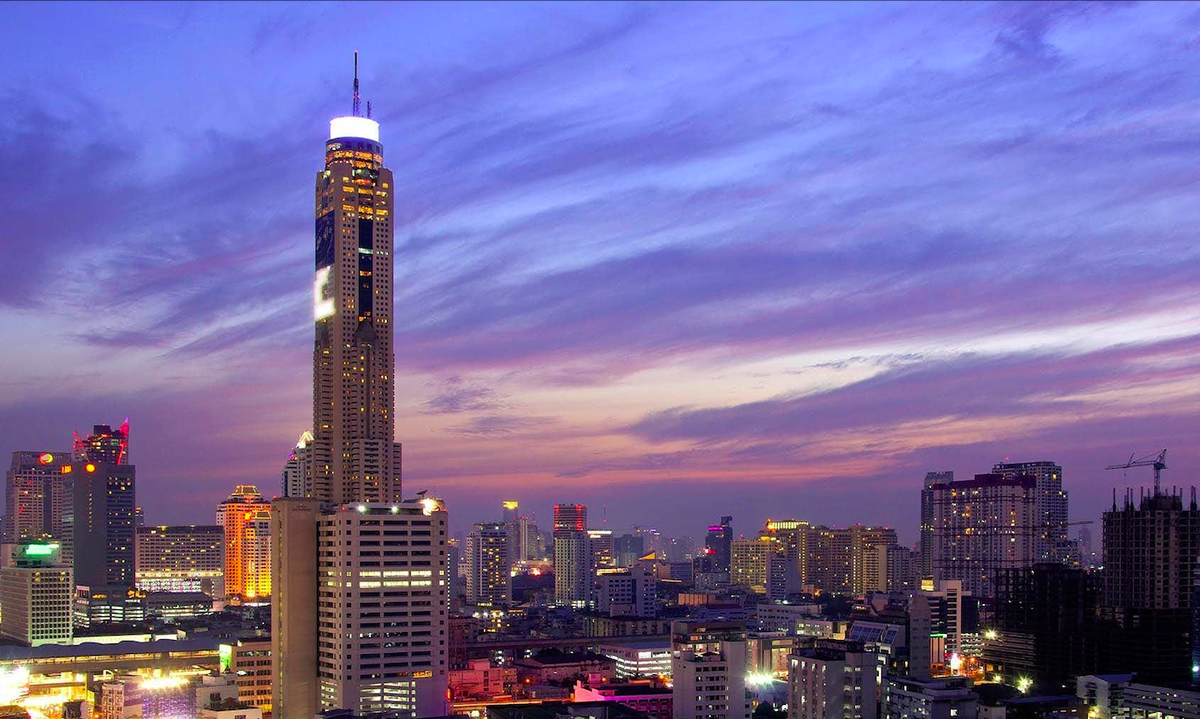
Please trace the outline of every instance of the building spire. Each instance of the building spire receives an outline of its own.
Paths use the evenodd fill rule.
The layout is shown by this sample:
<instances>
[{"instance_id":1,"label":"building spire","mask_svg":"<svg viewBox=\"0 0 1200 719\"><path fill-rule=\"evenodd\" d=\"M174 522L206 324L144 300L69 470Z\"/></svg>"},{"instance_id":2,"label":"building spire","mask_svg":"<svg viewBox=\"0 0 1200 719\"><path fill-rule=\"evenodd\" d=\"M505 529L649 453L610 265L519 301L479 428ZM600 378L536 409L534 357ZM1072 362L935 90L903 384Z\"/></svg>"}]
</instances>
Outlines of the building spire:
<instances>
[{"instance_id":1,"label":"building spire","mask_svg":"<svg viewBox=\"0 0 1200 719\"><path fill-rule=\"evenodd\" d=\"M356 117L360 116L360 99L358 73L358 54L356 49L354 52L354 69L353 92L353 104L352 115Z\"/></svg>"}]
</instances>

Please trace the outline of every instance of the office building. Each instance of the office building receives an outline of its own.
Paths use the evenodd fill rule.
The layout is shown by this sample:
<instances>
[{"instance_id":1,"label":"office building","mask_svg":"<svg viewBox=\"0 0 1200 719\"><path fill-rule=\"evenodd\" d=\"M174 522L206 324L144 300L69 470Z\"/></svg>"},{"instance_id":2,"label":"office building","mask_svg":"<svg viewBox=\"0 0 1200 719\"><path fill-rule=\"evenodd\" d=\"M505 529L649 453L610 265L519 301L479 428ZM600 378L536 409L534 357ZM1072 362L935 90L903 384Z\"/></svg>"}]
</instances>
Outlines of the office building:
<instances>
[{"instance_id":1,"label":"office building","mask_svg":"<svg viewBox=\"0 0 1200 719\"><path fill-rule=\"evenodd\" d=\"M522 518L520 513L519 502L515 500L504 500L502 504L502 512L501 521L505 526L508 539L509 563L511 567L526 559L525 554L524 541L525 537L522 531Z\"/></svg>"},{"instance_id":2,"label":"office building","mask_svg":"<svg viewBox=\"0 0 1200 719\"><path fill-rule=\"evenodd\" d=\"M818 639L813 647L801 649L790 657L788 676L788 719L875 719L878 715L878 691L880 664L878 655L860 642Z\"/></svg>"},{"instance_id":3,"label":"office building","mask_svg":"<svg viewBox=\"0 0 1200 719\"><path fill-rule=\"evenodd\" d=\"M214 597L224 597L224 527L215 525L191 525L187 526L157 526L137 528L135 539L135 581L138 588L148 592L202 592Z\"/></svg>"},{"instance_id":4,"label":"office building","mask_svg":"<svg viewBox=\"0 0 1200 719\"><path fill-rule=\"evenodd\" d=\"M129 437L130 429L128 417L117 430L113 430L110 425L104 424L93 425L93 433L82 439L76 431L73 436L73 452L75 461L120 465L129 463Z\"/></svg>"},{"instance_id":5,"label":"office building","mask_svg":"<svg viewBox=\"0 0 1200 719\"><path fill-rule=\"evenodd\" d=\"M597 587L596 612L610 616L623 616L654 617L657 613L656 577L652 569L643 562L627 569L608 568L599 570L596 577Z\"/></svg>"},{"instance_id":6,"label":"office building","mask_svg":"<svg viewBox=\"0 0 1200 719\"><path fill-rule=\"evenodd\" d=\"M994 595L995 576L1001 569L1024 568L1033 564L1038 530L1036 495L1037 479L1027 475L1009 477L1001 474L980 474L969 480L934 484L928 489L932 493L934 537L932 577L938 580L960 580L966 590L978 597L990 598Z\"/></svg>"},{"instance_id":7,"label":"office building","mask_svg":"<svg viewBox=\"0 0 1200 719\"><path fill-rule=\"evenodd\" d=\"M273 551L272 648L275 670L273 712L281 717L309 717L328 708L363 713L388 711L421 717L447 714L448 567L445 505L440 500L423 496L401 499L401 446L394 442L394 190L392 172L384 166L377 122L360 114L356 58L352 115L332 119L323 168L315 177L315 220L313 440L311 444L312 499L278 499L272 512Z\"/></svg>"},{"instance_id":8,"label":"office building","mask_svg":"<svg viewBox=\"0 0 1200 719\"><path fill-rule=\"evenodd\" d=\"M46 644L71 644L73 629L72 614L74 587L72 567L62 562L60 543L51 541L23 540L15 546L11 564L0 568L0 601L4 610L0 614L0 633L24 645L34 647Z\"/></svg>"},{"instance_id":9,"label":"office building","mask_svg":"<svg viewBox=\"0 0 1200 719\"><path fill-rule=\"evenodd\" d=\"M964 677L942 677L935 679L920 679L904 676L891 676L885 680L882 703L882 719L969 719L977 716L978 695L973 691L971 679Z\"/></svg>"},{"instance_id":10,"label":"office building","mask_svg":"<svg viewBox=\"0 0 1200 719\"><path fill-rule=\"evenodd\" d=\"M953 655L962 653L962 635L976 628L968 604L972 596L970 592L964 589L962 580L939 580L925 585L918 593L929 610L930 636L939 641L931 642L931 661L935 664L947 664Z\"/></svg>"},{"instance_id":11,"label":"office building","mask_svg":"<svg viewBox=\"0 0 1200 719\"><path fill-rule=\"evenodd\" d=\"M740 622L709 622L687 621L672 623L672 654L671 673L673 684L673 715L675 719L750 719L750 704L745 684L747 664L747 649L745 625Z\"/></svg>"},{"instance_id":12,"label":"office building","mask_svg":"<svg viewBox=\"0 0 1200 719\"><path fill-rule=\"evenodd\" d=\"M45 537L62 538L62 526L64 474L72 462L72 455L66 451L16 451L12 453L10 467L6 474L5 493L4 540L10 543L25 539L39 539Z\"/></svg>"},{"instance_id":13,"label":"office building","mask_svg":"<svg viewBox=\"0 0 1200 719\"><path fill-rule=\"evenodd\" d=\"M492 607L506 607L512 602L512 574L510 566L509 529L514 524L502 522L476 523L466 542L467 561L466 592L467 602L474 605Z\"/></svg>"},{"instance_id":14,"label":"office building","mask_svg":"<svg viewBox=\"0 0 1200 719\"><path fill-rule=\"evenodd\" d=\"M926 474L921 494L920 517L920 535L918 553L919 557L918 578L933 578L935 531L935 498L934 487L954 482L954 471L931 471Z\"/></svg>"},{"instance_id":15,"label":"office building","mask_svg":"<svg viewBox=\"0 0 1200 719\"><path fill-rule=\"evenodd\" d=\"M591 555L591 571L615 567L613 535L612 530L600 529L590 529L587 531L589 551Z\"/></svg>"},{"instance_id":16,"label":"office building","mask_svg":"<svg viewBox=\"0 0 1200 719\"><path fill-rule=\"evenodd\" d=\"M272 712L272 686L273 664L271 642L270 638L255 638L251 639L239 639L219 645L220 673L233 677L237 687L237 697L243 704L259 708L265 713Z\"/></svg>"},{"instance_id":17,"label":"office building","mask_svg":"<svg viewBox=\"0 0 1200 719\"><path fill-rule=\"evenodd\" d=\"M731 524L732 516L722 516L719 524L709 526L705 541L705 547L713 552L714 560L713 571L729 573L731 569L733 536Z\"/></svg>"},{"instance_id":18,"label":"office building","mask_svg":"<svg viewBox=\"0 0 1200 719\"><path fill-rule=\"evenodd\" d=\"M223 528L224 540L224 578L226 597L240 601L255 601L270 596L272 575L271 564L270 504L253 485L238 485L232 494L218 506L217 517Z\"/></svg>"},{"instance_id":19,"label":"office building","mask_svg":"<svg viewBox=\"0 0 1200 719\"><path fill-rule=\"evenodd\" d=\"M133 587L135 579L135 553L134 518L136 510L136 468L129 464L113 464L87 459L80 459L66 466L63 511L62 538L64 562L73 565L75 584L94 588L109 587L128 590ZM107 459L115 452L123 461L128 455L120 449L112 449L112 437L102 437L97 452ZM91 447L95 436L89 436L84 446Z\"/></svg>"},{"instance_id":20,"label":"office building","mask_svg":"<svg viewBox=\"0 0 1200 719\"><path fill-rule=\"evenodd\" d=\"M591 592L593 556L590 549L587 528L587 507L580 504L557 504L554 508L553 540L554 544L555 599L558 605L583 607L588 603Z\"/></svg>"},{"instance_id":21,"label":"office building","mask_svg":"<svg viewBox=\"0 0 1200 719\"><path fill-rule=\"evenodd\" d=\"M1130 490L1120 506L1114 501L1112 509L1103 514L1103 585L1101 595L1101 617L1112 624L1107 635L1114 642L1114 655L1122 660L1121 671L1136 672L1139 682L1181 682L1192 680L1193 597L1197 559L1200 555L1200 516L1194 489L1186 509L1180 494L1145 493L1136 504Z\"/></svg>"},{"instance_id":22,"label":"office building","mask_svg":"<svg viewBox=\"0 0 1200 719\"><path fill-rule=\"evenodd\" d=\"M301 434L285 463L281 478L281 484L282 496L287 497L308 498L313 496L313 488L312 484L314 477L311 460L313 437L312 432L306 431Z\"/></svg>"}]
</instances>

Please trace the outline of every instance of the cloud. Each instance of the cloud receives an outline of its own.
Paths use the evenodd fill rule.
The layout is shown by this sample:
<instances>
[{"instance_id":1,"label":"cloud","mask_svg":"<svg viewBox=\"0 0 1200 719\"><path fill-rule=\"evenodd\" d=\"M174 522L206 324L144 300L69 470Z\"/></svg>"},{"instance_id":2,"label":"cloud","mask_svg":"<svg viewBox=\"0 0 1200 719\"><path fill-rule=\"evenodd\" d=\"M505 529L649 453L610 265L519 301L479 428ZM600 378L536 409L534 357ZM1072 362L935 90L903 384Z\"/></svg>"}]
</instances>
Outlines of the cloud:
<instances>
[{"instance_id":1,"label":"cloud","mask_svg":"<svg viewBox=\"0 0 1200 719\"><path fill-rule=\"evenodd\" d=\"M461 377L453 376L432 384L439 391L425 402L425 414L449 414L478 411L491 411L503 407L502 403L495 392L489 387L464 381Z\"/></svg>"}]
</instances>

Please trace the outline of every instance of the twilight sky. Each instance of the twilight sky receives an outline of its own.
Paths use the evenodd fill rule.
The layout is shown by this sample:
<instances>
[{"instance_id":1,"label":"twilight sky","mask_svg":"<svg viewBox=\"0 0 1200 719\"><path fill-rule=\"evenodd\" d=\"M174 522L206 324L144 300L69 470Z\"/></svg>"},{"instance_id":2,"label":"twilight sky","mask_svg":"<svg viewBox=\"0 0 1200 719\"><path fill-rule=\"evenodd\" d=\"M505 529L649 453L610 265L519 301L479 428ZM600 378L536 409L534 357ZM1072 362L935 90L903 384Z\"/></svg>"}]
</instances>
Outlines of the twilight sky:
<instances>
[{"instance_id":1,"label":"twilight sky","mask_svg":"<svg viewBox=\"0 0 1200 719\"><path fill-rule=\"evenodd\" d=\"M1169 446L1168 483L1190 484L1200 466L1200 247L1200 4L381 5L62 5L10 4L0 31L0 163L7 177L0 199L0 451L68 448L71 429L131 417L139 496L151 523L212 522L212 506L242 481L277 494L279 468L311 416L312 193L330 117L349 112L351 50L361 51L363 95L372 101L398 188L398 436L405 444L405 487L447 497L456 530L498 515L500 499L516 498L548 527L552 502L583 501L618 530L638 523L695 535L720 514L733 513L737 531L751 533L769 515L832 523L887 522L915 540L919 481L930 468L980 473L1003 458L1062 461L1074 519L1096 518L1113 488L1148 483L1149 471L1103 472L1104 465Z\"/></svg>"}]
</instances>

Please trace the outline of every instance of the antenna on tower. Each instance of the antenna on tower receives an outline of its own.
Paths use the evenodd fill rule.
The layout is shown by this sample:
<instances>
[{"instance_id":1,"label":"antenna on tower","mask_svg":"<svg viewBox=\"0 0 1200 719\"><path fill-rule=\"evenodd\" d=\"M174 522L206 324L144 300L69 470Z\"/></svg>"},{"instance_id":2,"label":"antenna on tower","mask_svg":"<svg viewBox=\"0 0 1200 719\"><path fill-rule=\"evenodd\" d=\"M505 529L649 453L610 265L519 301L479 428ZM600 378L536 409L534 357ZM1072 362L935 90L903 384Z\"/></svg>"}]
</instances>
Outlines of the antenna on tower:
<instances>
[{"instance_id":1,"label":"antenna on tower","mask_svg":"<svg viewBox=\"0 0 1200 719\"><path fill-rule=\"evenodd\" d=\"M366 116L368 119L372 118L372 106L370 101L368 100L366 104Z\"/></svg>"},{"instance_id":2,"label":"antenna on tower","mask_svg":"<svg viewBox=\"0 0 1200 719\"><path fill-rule=\"evenodd\" d=\"M356 49L354 52L354 70L353 93L353 105L352 114L356 117L360 116L360 99L358 73L358 54Z\"/></svg>"}]
</instances>

